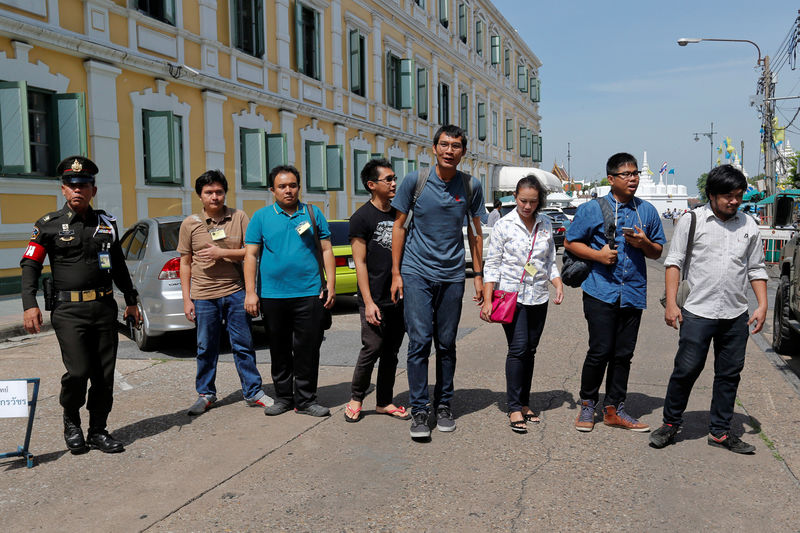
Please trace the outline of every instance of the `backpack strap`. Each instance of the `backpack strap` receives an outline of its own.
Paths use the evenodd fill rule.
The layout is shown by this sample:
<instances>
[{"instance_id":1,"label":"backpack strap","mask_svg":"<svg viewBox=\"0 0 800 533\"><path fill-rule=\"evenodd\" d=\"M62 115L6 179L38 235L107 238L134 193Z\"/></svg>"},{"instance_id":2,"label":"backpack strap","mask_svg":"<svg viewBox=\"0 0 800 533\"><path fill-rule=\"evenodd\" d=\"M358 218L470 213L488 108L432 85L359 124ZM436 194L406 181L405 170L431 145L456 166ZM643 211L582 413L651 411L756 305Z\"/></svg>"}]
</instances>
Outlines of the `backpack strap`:
<instances>
[{"instance_id":1,"label":"backpack strap","mask_svg":"<svg viewBox=\"0 0 800 533\"><path fill-rule=\"evenodd\" d=\"M473 219L474 215L471 211L471 205L473 192L472 183L472 176L464 172L460 172L462 176L465 191L466 195L465 201L467 202L467 213L468 224L473 232L473 236L477 234Z\"/></svg>"},{"instance_id":2,"label":"backpack strap","mask_svg":"<svg viewBox=\"0 0 800 533\"><path fill-rule=\"evenodd\" d=\"M687 241L687 245L685 255L682 271L682 275L681 279L685 280L687 276L689 264L691 257L696 226L696 215L694 211L690 211L691 220L689 232Z\"/></svg>"},{"instance_id":3,"label":"backpack strap","mask_svg":"<svg viewBox=\"0 0 800 533\"><path fill-rule=\"evenodd\" d=\"M596 198L600 206L604 221L604 235L608 244L610 249L616 249L616 223L613 212L609 203L605 198Z\"/></svg>"},{"instance_id":4,"label":"backpack strap","mask_svg":"<svg viewBox=\"0 0 800 533\"><path fill-rule=\"evenodd\" d=\"M315 249L315 255L317 260L321 286L321 290L326 291L327 293L327 288L324 271L322 253L319 231L319 227L317 225L313 211L313 205L309 204L305 204L309 217L311 221L314 233Z\"/></svg>"},{"instance_id":5,"label":"backpack strap","mask_svg":"<svg viewBox=\"0 0 800 533\"><path fill-rule=\"evenodd\" d=\"M430 171L430 167L426 167L419 170L418 173L417 181L405 223L403 227L404 229L408 230L413 216L413 210L418 199L428 179Z\"/></svg>"}]
</instances>

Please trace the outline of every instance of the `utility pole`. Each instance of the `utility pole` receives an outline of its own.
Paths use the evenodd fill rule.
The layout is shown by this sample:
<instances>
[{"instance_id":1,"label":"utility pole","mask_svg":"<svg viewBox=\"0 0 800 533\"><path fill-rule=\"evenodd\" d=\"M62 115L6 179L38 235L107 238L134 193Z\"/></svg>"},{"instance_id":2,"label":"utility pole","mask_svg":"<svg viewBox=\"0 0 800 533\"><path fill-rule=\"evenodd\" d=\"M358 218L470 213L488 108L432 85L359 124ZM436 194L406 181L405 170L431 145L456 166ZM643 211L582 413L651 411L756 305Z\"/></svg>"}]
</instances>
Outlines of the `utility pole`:
<instances>
[{"instance_id":1,"label":"utility pole","mask_svg":"<svg viewBox=\"0 0 800 533\"><path fill-rule=\"evenodd\" d=\"M570 191L574 190L573 189L573 181L571 173L571 166L570 168L571 159L570 144L568 141L568 153L567 157L568 163L568 167L567 171L569 180L570 187Z\"/></svg>"},{"instance_id":2,"label":"utility pole","mask_svg":"<svg viewBox=\"0 0 800 533\"><path fill-rule=\"evenodd\" d=\"M762 75L764 97L763 104L763 136L762 140L765 155L764 166L766 197L772 196L775 192L776 185L775 180L775 175L774 160L772 152L773 148L773 104L772 100L773 90L773 83L770 68L769 56L765 56L762 63L763 69L763 77ZM766 209L766 213L768 220L772 221L774 210L773 204L767 204Z\"/></svg>"},{"instance_id":3,"label":"utility pole","mask_svg":"<svg viewBox=\"0 0 800 533\"><path fill-rule=\"evenodd\" d=\"M744 170L743 153L744 155L744 142L742 139L741 141L740 159L740 163L742 167L742 170Z\"/></svg>"},{"instance_id":4,"label":"utility pole","mask_svg":"<svg viewBox=\"0 0 800 533\"><path fill-rule=\"evenodd\" d=\"M696 142L700 140L699 137L701 135L708 137L710 141L710 163L709 172L713 167L713 155L714 149L713 151L714 146L713 137L715 133L719 133L714 131L713 124L713 120L711 123L711 128L709 132L694 132L694 139Z\"/></svg>"}]
</instances>

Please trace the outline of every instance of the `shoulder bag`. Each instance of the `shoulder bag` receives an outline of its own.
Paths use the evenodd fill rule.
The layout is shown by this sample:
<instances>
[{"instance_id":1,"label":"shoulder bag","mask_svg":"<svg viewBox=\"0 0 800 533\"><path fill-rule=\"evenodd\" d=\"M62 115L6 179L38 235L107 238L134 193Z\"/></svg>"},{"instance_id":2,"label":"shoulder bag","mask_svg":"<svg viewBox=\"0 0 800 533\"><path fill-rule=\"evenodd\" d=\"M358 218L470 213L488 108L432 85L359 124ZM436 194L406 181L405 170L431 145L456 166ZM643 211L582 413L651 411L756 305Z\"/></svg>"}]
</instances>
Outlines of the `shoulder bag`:
<instances>
[{"instance_id":1,"label":"shoulder bag","mask_svg":"<svg viewBox=\"0 0 800 533\"><path fill-rule=\"evenodd\" d=\"M678 286L676 297L676 304L682 309L685 303L688 298L691 288L687 279L688 269L692 251L696 225L696 215L694 211L690 211L691 220L683 266L681 269L681 280ZM661 306L666 307L666 288L660 300Z\"/></svg>"},{"instance_id":2,"label":"shoulder bag","mask_svg":"<svg viewBox=\"0 0 800 533\"><path fill-rule=\"evenodd\" d=\"M323 262L319 231L319 227L317 226L313 212L313 206L310 204L306 204L308 211L314 230L314 235L316 255L319 270L320 280L324 299L326 302L328 295L328 291L326 283ZM332 315L331 311L323 306L323 310L321 326L323 331L330 329L332 325Z\"/></svg>"}]
</instances>

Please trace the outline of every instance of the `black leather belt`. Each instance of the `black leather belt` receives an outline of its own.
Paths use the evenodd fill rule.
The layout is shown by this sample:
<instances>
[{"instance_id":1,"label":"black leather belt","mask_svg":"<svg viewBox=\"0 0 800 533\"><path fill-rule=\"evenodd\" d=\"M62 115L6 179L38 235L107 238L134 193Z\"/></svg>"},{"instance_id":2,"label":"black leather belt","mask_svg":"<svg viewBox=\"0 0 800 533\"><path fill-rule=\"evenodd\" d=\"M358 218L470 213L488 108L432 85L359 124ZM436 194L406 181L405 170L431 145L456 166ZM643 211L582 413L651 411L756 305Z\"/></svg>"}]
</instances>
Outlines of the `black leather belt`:
<instances>
[{"instance_id":1,"label":"black leather belt","mask_svg":"<svg viewBox=\"0 0 800 533\"><path fill-rule=\"evenodd\" d=\"M94 301L113 294L113 288L103 288L101 289L93 289L74 291L56 291L57 299L60 302L85 302Z\"/></svg>"}]
</instances>

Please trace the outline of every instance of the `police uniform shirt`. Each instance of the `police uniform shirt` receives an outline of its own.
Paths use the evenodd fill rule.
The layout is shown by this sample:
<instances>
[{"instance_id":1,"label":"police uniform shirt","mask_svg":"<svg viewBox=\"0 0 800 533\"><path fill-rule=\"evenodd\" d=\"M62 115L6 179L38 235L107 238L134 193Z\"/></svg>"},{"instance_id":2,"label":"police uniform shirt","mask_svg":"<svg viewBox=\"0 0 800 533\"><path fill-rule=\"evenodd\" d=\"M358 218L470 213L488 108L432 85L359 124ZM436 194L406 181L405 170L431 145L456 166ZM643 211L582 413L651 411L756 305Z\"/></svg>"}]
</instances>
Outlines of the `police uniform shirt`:
<instances>
[{"instance_id":1,"label":"police uniform shirt","mask_svg":"<svg viewBox=\"0 0 800 533\"><path fill-rule=\"evenodd\" d=\"M20 263L22 271L22 297L24 310L37 307L36 292L45 257L49 257L55 290L66 291L110 288L112 280L123 293L127 305L136 305L137 293L132 284L120 245L115 218L101 210L95 210L89 207L84 215L79 215L66 204L61 210L46 215L37 221Z\"/></svg>"}]
</instances>

